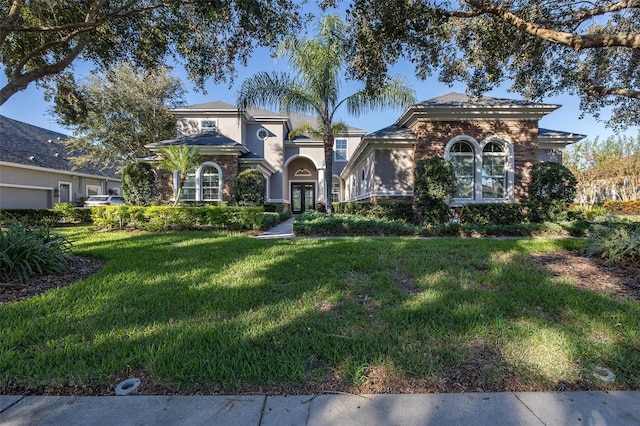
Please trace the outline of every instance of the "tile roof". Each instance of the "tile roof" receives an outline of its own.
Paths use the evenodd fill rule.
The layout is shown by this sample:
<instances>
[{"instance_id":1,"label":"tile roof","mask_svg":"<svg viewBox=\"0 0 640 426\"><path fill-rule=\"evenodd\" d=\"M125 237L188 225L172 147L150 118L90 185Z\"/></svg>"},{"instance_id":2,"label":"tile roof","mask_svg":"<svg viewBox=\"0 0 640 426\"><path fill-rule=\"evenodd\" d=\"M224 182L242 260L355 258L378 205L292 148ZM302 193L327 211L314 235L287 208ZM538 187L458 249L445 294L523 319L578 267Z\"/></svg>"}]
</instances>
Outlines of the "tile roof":
<instances>
[{"instance_id":1,"label":"tile roof","mask_svg":"<svg viewBox=\"0 0 640 426\"><path fill-rule=\"evenodd\" d=\"M0 115L0 161L65 171L75 172L113 178L119 178L117 170L113 169L102 170L96 166L73 167L70 158L70 153L66 149L63 142L68 136L57 132L35 126Z\"/></svg>"}]
</instances>

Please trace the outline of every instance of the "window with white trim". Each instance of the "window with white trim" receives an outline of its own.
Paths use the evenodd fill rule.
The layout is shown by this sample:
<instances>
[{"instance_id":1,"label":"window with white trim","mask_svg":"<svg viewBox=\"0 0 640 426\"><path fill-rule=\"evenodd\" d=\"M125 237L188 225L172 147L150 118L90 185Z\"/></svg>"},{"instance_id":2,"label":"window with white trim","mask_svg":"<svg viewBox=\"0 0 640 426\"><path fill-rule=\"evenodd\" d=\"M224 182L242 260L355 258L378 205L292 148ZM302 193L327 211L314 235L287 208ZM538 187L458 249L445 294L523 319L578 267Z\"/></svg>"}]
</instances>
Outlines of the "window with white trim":
<instances>
[{"instance_id":1,"label":"window with white trim","mask_svg":"<svg viewBox=\"0 0 640 426\"><path fill-rule=\"evenodd\" d=\"M503 199L505 195L505 184L507 180L507 156L504 145L498 142L493 141L486 144L483 150L482 157L482 199Z\"/></svg>"},{"instance_id":2,"label":"window with white trim","mask_svg":"<svg viewBox=\"0 0 640 426\"><path fill-rule=\"evenodd\" d=\"M331 192L332 198L332 202L339 202L340 200L340 183L338 182L333 182L332 185L332 194Z\"/></svg>"},{"instance_id":3,"label":"window with white trim","mask_svg":"<svg viewBox=\"0 0 640 426\"><path fill-rule=\"evenodd\" d=\"M341 139L343 138L339 139L335 139L334 144L334 161L347 161L347 139Z\"/></svg>"},{"instance_id":4,"label":"window with white trim","mask_svg":"<svg viewBox=\"0 0 640 426\"><path fill-rule=\"evenodd\" d=\"M259 128L256 133L256 137L261 140L265 140L269 135L269 132L264 128Z\"/></svg>"},{"instance_id":5,"label":"window with white trim","mask_svg":"<svg viewBox=\"0 0 640 426\"><path fill-rule=\"evenodd\" d=\"M458 184L458 186L455 198L466 199L474 199L475 175L475 152L473 147L468 141L461 141L453 144L449 151L449 161L452 163Z\"/></svg>"},{"instance_id":6,"label":"window with white trim","mask_svg":"<svg viewBox=\"0 0 640 426\"><path fill-rule=\"evenodd\" d=\"M200 123L200 131L203 132L209 131L213 131L217 130L217 121L215 120L202 120Z\"/></svg>"},{"instance_id":7,"label":"window with white trim","mask_svg":"<svg viewBox=\"0 0 640 426\"><path fill-rule=\"evenodd\" d=\"M86 185L86 196L88 197L96 195L101 195L101 187L98 185Z\"/></svg>"},{"instance_id":8,"label":"window with white trim","mask_svg":"<svg viewBox=\"0 0 640 426\"><path fill-rule=\"evenodd\" d=\"M200 173L201 201L212 201L219 200L220 195L220 182L218 169L211 165L204 165L201 169Z\"/></svg>"},{"instance_id":9,"label":"window with white trim","mask_svg":"<svg viewBox=\"0 0 640 426\"><path fill-rule=\"evenodd\" d=\"M196 173L187 173L183 184L181 193L180 200L189 201L196 201Z\"/></svg>"},{"instance_id":10,"label":"window with white trim","mask_svg":"<svg viewBox=\"0 0 640 426\"><path fill-rule=\"evenodd\" d=\"M457 191L454 200L463 204L469 202L502 202L506 201L513 202L514 169L513 146L506 140L496 136L492 136L480 142L469 136L460 135L450 140L446 147L445 157L453 166L458 185Z\"/></svg>"}]
</instances>

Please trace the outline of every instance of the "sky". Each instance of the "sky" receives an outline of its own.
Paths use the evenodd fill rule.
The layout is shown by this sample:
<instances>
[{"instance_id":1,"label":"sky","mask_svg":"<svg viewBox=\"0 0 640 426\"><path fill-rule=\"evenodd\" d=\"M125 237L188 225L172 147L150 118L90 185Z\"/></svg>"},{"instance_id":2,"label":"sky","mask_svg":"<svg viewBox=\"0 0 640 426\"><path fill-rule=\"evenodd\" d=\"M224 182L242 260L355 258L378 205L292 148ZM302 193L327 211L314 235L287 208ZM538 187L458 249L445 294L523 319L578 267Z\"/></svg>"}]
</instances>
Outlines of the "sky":
<instances>
[{"instance_id":1,"label":"sky","mask_svg":"<svg viewBox=\"0 0 640 426\"><path fill-rule=\"evenodd\" d=\"M256 50L245 67L239 67L238 74L232 87L227 83L216 85L210 82L205 86L207 94L194 90L192 83L187 79L185 70L180 65L174 66L174 74L182 80L187 92L185 98L188 105L220 100L234 105L237 91L242 81L259 71L290 71L286 60L277 61L271 57L269 50L261 48ZM587 135L587 140L593 140L597 137L603 139L615 134L612 130L606 127L604 122L597 121L591 115L580 119L579 100L578 96L567 94L560 96L545 98L544 103L562 105L560 108L540 120L539 127ZM52 105L44 100L44 91L32 84L27 89L12 96L4 105L0 106L0 115L65 134L71 134L70 130L62 128L55 123L55 118L49 111ZM391 68L391 74L402 75L415 90L417 100L421 101L453 92L466 92L466 85L460 83L450 86L438 82L435 76L423 81L415 77L413 66L407 62L401 62ZM339 111L336 118L346 124L372 132L393 124L402 112L399 108L382 111L373 111L359 117L349 116L345 110ZM507 92L508 84L485 94L487 96L515 99L521 99L518 94ZM343 83L341 90L342 98L364 88L361 83L353 81ZM90 67L77 66L74 70L77 79L87 75ZM631 127L623 133L634 137L640 133L640 127ZM6 81L4 74L0 72L0 84L4 85ZM603 117L609 116L604 112Z\"/></svg>"}]
</instances>

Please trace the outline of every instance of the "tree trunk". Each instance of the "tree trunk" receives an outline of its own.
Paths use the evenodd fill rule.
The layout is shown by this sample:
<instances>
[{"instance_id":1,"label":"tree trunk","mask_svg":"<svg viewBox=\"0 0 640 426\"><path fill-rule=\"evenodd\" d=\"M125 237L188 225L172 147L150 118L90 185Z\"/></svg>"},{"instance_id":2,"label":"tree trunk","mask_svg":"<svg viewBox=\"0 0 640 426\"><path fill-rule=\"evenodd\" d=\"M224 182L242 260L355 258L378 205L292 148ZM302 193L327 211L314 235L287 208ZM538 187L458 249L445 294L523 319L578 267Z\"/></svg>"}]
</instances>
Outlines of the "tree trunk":
<instances>
[{"instance_id":1,"label":"tree trunk","mask_svg":"<svg viewBox=\"0 0 640 426\"><path fill-rule=\"evenodd\" d=\"M333 214L332 197L332 187L333 145L334 139L332 133L329 132L324 134L323 140L324 144L325 164L325 186L326 208L327 213Z\"/></svg>"}]
</instances>

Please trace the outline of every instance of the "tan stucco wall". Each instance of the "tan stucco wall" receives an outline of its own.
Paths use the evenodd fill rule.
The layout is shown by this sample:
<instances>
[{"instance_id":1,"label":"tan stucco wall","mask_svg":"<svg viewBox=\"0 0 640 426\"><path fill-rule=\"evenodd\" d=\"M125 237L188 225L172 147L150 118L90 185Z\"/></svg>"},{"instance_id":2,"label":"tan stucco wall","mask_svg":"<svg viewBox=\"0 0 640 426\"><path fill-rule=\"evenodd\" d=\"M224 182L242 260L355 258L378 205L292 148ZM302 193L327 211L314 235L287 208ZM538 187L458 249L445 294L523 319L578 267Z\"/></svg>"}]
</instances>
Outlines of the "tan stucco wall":
<instances>
[{"instance_id":1,"label":"tan stucco wall","mask_svg":"<svg viewBox=\"0 0 640 426\"><path fill-rule=\"evenodd\" d=\"M70 202L79 202L87 196L87 185L98 186L102 194L107 193L109 189L114 189L121 195L121 182L107 181L103 179L81 176L70 173L15 167L3 164L0 168L0 185L6 185L3 197L0 208L50 208L60 200L54 196L53 190L58 187L61 182L71 184ZM11 185L17 185L21 187L37 187L35 188L12 188ZM45 196L41 193L49 193Z\"/></svg>"},{"instance_id":2,"label":"tan stucco wall","mask_svg":"<svg viewBox=\"0 0 640 426\"><path fill-rule=\"evenodd\" d=\"M398 149L394 150L375 150L375 185L374 189L377 191L413 191L413 153L411 149Z\"/></svg>"}]
</instances>

